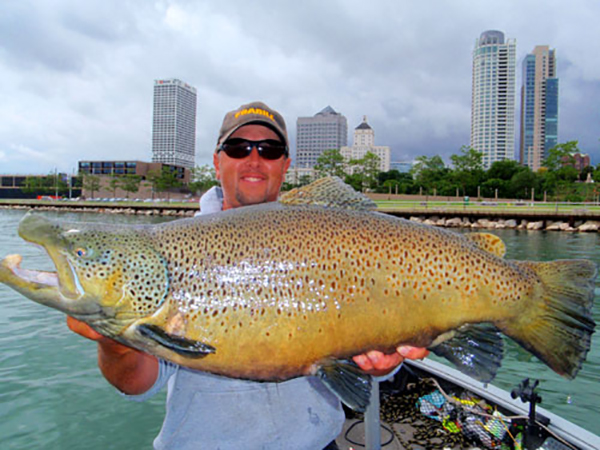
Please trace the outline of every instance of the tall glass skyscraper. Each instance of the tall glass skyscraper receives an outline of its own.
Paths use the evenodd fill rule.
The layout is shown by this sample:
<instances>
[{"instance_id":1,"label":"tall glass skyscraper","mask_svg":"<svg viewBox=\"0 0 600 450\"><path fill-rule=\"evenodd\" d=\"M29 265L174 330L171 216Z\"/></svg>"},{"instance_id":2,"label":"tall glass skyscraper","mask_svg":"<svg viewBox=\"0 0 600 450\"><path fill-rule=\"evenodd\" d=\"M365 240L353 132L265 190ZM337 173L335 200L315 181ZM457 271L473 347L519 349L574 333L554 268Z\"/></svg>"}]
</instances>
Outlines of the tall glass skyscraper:
<instances>
[{"instance_id":1,"label":"tall glass skyscraper","mask_svg":"<svg viewBox=\"0 0 600 450\"><path fill-rule=\"evenodd\" d=\"M473 52L472 87L472 109L470 146L476 150L483 153L483 164L485 168L489 168L493 162L508 159L514 159L515 118L516 41L512 39L505 39L504 34L499 31L492 30L483 32L477 41Z\"/></svg>"},{"instance_id":2,"label":"tall glass skyscraper","mask_svg":"<svg viewBox=\"0 0 600 450\"><path fill-rule=\"evenodd\" d=\"M152 156L152 161L191 169L195 168L195 142L196 120L196 88L176 79L155 80L154 91Z\"/></svg>"},{"instance_id":3,"label":"tall glass skyscraper","mask_svg":"<svg viewBox=\"0 0 600 450\"><path fill-rule=\"evenodd\" d=\"M297 120L297 139L296 168L312 168L316 163L320 155L326 150L339 149L343 146L347 146L347 138L348 129L346 117L334 110L330 105L323 109L323 110L311 117L299 117Z\"/></svg>"},{"instance_id":4,"label":"tall glass skyscraper","mask_svg":"<svg viewBox=\"0 0 600 450\"><path fill-rule=\"evenodd\" d=\"M555 51L547 46L536 46L531 54L527 55L523 62L523 82L521 90L521 117L519 159L521 164L527 166L536 171L541 167L549 149L558 144L558 79L556 75L556 64Z\"/></svg>"}]
</instances>

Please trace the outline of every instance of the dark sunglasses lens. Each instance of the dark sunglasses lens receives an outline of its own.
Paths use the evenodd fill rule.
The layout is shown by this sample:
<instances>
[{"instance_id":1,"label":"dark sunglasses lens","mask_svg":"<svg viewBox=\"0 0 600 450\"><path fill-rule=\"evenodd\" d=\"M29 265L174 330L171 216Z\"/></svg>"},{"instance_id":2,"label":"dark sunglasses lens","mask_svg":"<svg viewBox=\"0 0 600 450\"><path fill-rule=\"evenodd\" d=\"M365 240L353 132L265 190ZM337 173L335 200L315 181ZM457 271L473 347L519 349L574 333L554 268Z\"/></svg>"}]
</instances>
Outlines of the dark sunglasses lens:
<instances>
[{"instance_id":1,"label":"dark sunglasses lens","mask_svg":"<svg viewBox=\"0 0 600 450\"><path fill-rule=\"evenodd\" d=\"M284 145L277 141L265 141L259 144L259 154L264 158L270 160L275 160L280 158L286 153L286 149Z\"/></svg>"},{"instance_id":2,"label":"dark sunglasses lens","mask_svg":"<svg viewBox=\"0 0 600 450\"><path fill-rule=\"evenodd\" d=\"M227 142L222 145L221 149L226 153L229 158L239 159L247 157L250 153L252 148L248 146L248 142L228 143Z\"/></svg>"},{"instance_id":3,"label":"dark sunglasses lens","mask_svg":"<svg viewBox=\"0 0 600 450\"><path fill-rule=\"evenodd\" d=\"M275 160L286 154L286 147L281 142L273 140L268 140L255 142L238 139L233 139L224 143L221 148L230 158L239 159L249 156L253 148L257 147L259 155L265 159L271 160Z\"/></svg>"}]
</instances>

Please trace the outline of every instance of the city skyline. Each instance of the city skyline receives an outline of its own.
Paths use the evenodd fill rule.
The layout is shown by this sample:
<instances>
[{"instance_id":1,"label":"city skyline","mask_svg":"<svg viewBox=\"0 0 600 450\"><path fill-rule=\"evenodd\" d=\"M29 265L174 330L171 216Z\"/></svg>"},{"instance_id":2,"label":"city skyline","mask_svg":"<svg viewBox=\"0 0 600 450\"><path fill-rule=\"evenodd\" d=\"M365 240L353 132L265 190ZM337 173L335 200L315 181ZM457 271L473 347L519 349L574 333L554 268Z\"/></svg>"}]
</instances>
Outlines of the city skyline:
<instances>
[{"instance_id":1,"label":"city skyline","mask_svg":"<svg viewBox=\"0 0 600 450\"><path fill-rule=\"evenodd\" d=\"M559 60L559 143L579 139L581 151L591 155L593 164L600 162L599 136L600 62L594 56L600 48L600 33L593 20L600 12L599 2L578 0L571 4L553 0L545 3L544 20L532 20L539 12L534 2L507 1L503 2L435 1L417 5L399 2L321 4L310 0L302 5L249 5L234 0L225 4L203 4L175 0L152 2L79 2L56 0L40 3L4 2L0 7L0 70L3 80L0 90L0 173L26 173L73 172L78 160L149 160L151 156L153 79L178 78L198 88L196 164L210 164L220 125L226 112L252 100L261 100L284 114L293 147L296 140L295 120L321 110L326 104L345 115L350 124L357 124L365 114L377 132L377 140L392 148L392 161L406 161L418 156L441 155L446 162L470 141L472 60L473 42L484 30L500 30L517 41L517 86L521 88L521 63L536 45L547 45L556 50ZM269 33L243 26L269 15ZM518 131L513 148L518 151Z\"/></svg>"}]
</instances>

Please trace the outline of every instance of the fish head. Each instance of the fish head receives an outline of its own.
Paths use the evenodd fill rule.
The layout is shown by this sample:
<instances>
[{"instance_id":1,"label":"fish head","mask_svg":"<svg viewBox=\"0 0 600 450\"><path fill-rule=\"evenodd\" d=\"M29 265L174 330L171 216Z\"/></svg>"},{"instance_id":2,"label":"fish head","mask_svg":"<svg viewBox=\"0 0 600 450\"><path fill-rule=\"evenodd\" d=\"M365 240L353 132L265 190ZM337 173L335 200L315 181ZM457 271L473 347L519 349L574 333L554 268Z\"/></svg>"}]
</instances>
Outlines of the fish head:
<instances>
[{"instance_id":1,"label":"fish head","mask_svg":"<svg viewBox=\"0 0 600 450\"><path fill-rule=\"evenodd\" d=\"M41 215L29 213L23 218L19 226L19 235L27 241L39 245L45 249L56 267L56 272L40 272L19 268L21 256L13 255L4 259L0 271L0 280L35 301L60 310L97 328L106 328L106 320L114 327L120 328L143 316L153 313L164 302L168 289L168 277L166 260L153 248L150 238L137 227L118 225L51 221Z\"/></svg>"}]
</instances>

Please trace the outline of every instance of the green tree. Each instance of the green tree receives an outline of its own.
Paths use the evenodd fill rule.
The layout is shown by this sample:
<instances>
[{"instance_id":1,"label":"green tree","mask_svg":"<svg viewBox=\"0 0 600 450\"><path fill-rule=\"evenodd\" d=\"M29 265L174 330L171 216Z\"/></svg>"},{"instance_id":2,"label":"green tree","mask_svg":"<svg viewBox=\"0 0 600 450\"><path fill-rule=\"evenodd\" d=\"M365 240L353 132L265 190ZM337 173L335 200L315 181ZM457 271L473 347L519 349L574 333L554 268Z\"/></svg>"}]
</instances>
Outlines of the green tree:
<instances>
[{"instance_id":1,"label":"green tree","mask_svg":"<svg viewBox=\"0 0 600 450\"><path fill-rule=\"evenodd\" d=\"M452 171L446 167L442 159L438 154L432 157L423 156L416 158L415 163L410 172L414 179L414 194L423 191L424 194L451 195L455 195L456 187L451 177Z\"/></svg>"},{"instance_id":2,"label":"green tree","mask_svg":"<svg viewBox=\"0 0 600 450\"><path fill-rule=\"evenodd\" d=\"M44 177L26 177L24 185L21 189L24 193L32 194L37 195L41 195L49 193L48 188L45 182Z\"/></svg>"},{"instance_id":3,"label":"green tree","mask_svg":"<svg viewBox=\"0 0 600 450\"><path fill-rule=\"evenodd\" d=\"M412 168L410 172L414 180L418 179L422 171L427 170L435 172L437 171L441 171L445 169L445 165L442 158L438 155L430 157L423 155L416 158Z\"/></svg>"},{"instance_id":4,"label":"green tree","mask_svg":"<svg viewBox=\"0 0 600 450\"><path fill-rule=\"evenodd\" d=\"M120 182L119 186L125 193L126 198L129 199L129 194L132 193L138 192L141 184L142 177L138 175L128 174L120 177Z\"/></svg>"},{"instance_id":5,"label":"green tree","mask_svg":"<svg viewBox=\"0 0 600 450\"><path fill-rule=\"evenodd\" d=\"M113 175L110 180L109 183L109 189L112 193L112 197L115 198L117 189L120 187L121 183L121 177Z\"/></svg>"},{"instance_id":6,"label":"green tree","mask_svg":"<svg viewBox=\"0 0 600 450\"><path fill-rule=\"evenodd\" d=\"M600 182L600 164L599 164L595 166L592 173L592 177L596 184Z\"/></svg>"},{"instance_id":7,"label":"green tree","mask_svg":"<svg viewBox=\"0 0 600 450\"><path fill-rule=\"evenodd\" d=\"M543 165L551 171L556 171L566 165L574 165L574 159L573 154L580 152L578 145L578 141L569 141L565 143L558 144L550 149L549 150Z\"/></svg>"},{"instance_id":8,"label":"green tree","mask_svg":"<svg viewBox=\"0 0 600 450\"><path fill-rule=\"evenodd\" d=\"M364 189L364 183L363 185L364 180L361 174L357 173L353 174L351 174L346 176L344 180L345 183L351 186L356 190L360 192Z\"/></svg>"},{"instance_id":9,"label":"green tree","mask_svg":"<svg viewBox=\"0 0 600 450\"><path fill-rule=\"evenodd\" d=\"M192 193L204 192L211 188L211 187L219 184L216 178L215 168L208 165L203 165L201 166L197 166L192 170L191 181L188 185L188 187Z\"/></svg>"},{"instance_id":10,"label":"green tree","mask_svg":"<svg viewBox=\"0 0 600 450\"><path fill-rule=\"evenodd\" d=\"M487 171L481 184L482 188L482 195L485 197L494 197L497 189L498 197L505 198L515 198L517 191L513 187L511 180L519 173L525 171L531 171L528 167L520 165L516 160L501 160L493 163ZM539 185L539 180L536 181Z\"/></svg>"},{"instance_id":11,"label":"green tree","mask_svg":"<svg viewBox=\"0 0 600 450\"><path fill-rule=\"evenodd\" d=\"M147 178L152 187L154 196L154 192L167 192L167 199L170 199L170 190L177 187L181 187L182 183L177 177L176 171L166 166L163 166L161 171L157 170L150 171L147 176Z\"/></svg>"},{"instance_id":12,"label":"green tree","mask_svg":"<svg viewBox=\"0 0 600 450\"><path fill-rule=\"evenodd\" d=\"M478 192L477 187L480 186L485 177L485 173L483 169L483 154L468 146L462 146L460 150L461 154L451 156L451 160L454 168L452 176L454 183L462 188L463 195L474 195Z\"/></svg>"},{"instance_id":13,"label":"green tree","mask_svg":"<svg viewBox=\"0 0 600 450\"><path fill-rule=\"evenodd\" d=\"M461 155L451 155L450 158L455 170L459 172L470 172L483 171L483 153L476 150L471 147L463 145L460 150Z\"/></svg>"},{"instance_id":14,"label":"green tree","mask_svg":"<svg viewBox=\"0 0 600 450\"><path fill-rule=\"evenodd\" d=\"M325 150L318 158L314 168L318 178L330 176L336 176L342 179L346 177L345 165L346 165L344 158L341 154L339 149L332 149L328 150Z\"/></svg>"},{"instance_id":15,"label":"green tree","mask_svg":"<svg viewBox=\"0 0 600 450\"><path fill-rule=\"evenodd\" d=\"M481 193L483 197L495 197L497 192L498 197L503 198L511 198L510 190L509 185L511 181L498 178L490 178L482 182L481 187Z\"/></svg>"},{"instance_id":16,"label":"green tree","mask_svg":"<svg viewBox=\"0 0 600 450\"><path fill-rule=\"evenodd\" d=\"M511 197L522 199L530 199L532 188L539 192L539 181L535 173L528 168L525 168L528 170L523 170L516 173L512 178L510 182L511 190Z\"/></svg>"},{"instance_id":17,"label":"green tree","mask_svg":"<svg viewBox=\"0 0 600 450\"><path fill-rule=\"evenodd\" d=\"M91 193L91 198L94 198L94 193L100 190L101 184L99 176L90 174L83 174L82 185L83 190L87 191Z\"/></svg>"},{"instance_id":18,"label":"green tree","mask_svg":"<svg viewBox=\"0 0 600 450\"><path fill-rule=\"evenodd\" d=\"M367 152L364 157L356 160L351 160L347 163L352 167L352 175L349 179L353 180L351 184L356 188L355 184L360 181L361 188L357 190L362 191L366 189L376 189L378 182L379 169L380 161L380 157L371 152Z\"/></svg>"},{"instance_id":19,"label":"green tree","mask_svg":"<svg viewBox=\"0 0 600 450\"><path fill-rule=\"evenodd\" d=\"M391 188L392 193L398 192L403 194L411 192L413 185L413 177L408 173L399 172L398 170L393 169L387 172L380 172L378 175L378 182L379 186L376 192L385 193L389 193Z\"/></svg>"}]
</instances>

